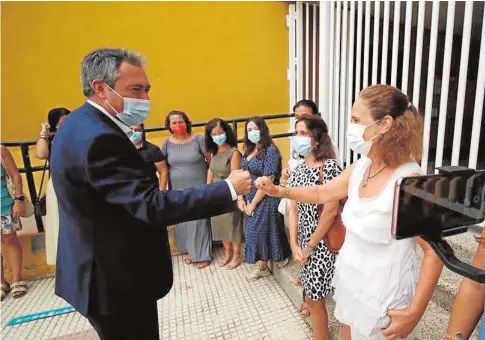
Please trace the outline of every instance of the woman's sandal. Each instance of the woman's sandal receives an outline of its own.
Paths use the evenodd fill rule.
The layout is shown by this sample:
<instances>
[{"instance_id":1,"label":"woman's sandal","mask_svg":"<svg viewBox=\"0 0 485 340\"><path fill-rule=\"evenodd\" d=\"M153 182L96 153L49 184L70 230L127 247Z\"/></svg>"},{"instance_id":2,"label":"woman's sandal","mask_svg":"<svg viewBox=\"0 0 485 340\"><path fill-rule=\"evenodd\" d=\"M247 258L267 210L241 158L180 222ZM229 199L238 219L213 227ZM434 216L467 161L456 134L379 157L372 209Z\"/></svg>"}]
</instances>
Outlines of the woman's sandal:
<instances>
[{"instance_id":1,"label":"woman's sandal","mask_svg":"<svg viewBox=\"0 0 485 340\"><path fill-rule=\"evenodd\" d=\"M234 255L231 261L226 267L226 269L231 270L235 269L236 268L242 263L243 259L241 254L234 254Z\"/></svg>"},{"instance_id":2,"label":"woman's sandal","mask_svg":"<svg viewBox=\"0 0 485 340\"><path fill-rule=\"evenodd\" d=\"M310 312L306 303L302 303L300 307L298 309L299 312L302 317L308 317L310 316Z\"/></svg>"},{"instance_id":3,"label":"woman's sandal","mask_svg":"<svg viewBox=\"0 0 485 340\"><path fill-rule=\"evenodd\" d=\"M232 256L232 253L225 253L223 258L222 258L218 261L218 265L221 267L223 267L227 265L231 260Z\"/></svg>"},{"instance_id":4,"label":"woman's sandal","mask_svg":"<svg viewBox=\"0 0 485 340\"><path fill-rule=\"evenodd\" d=\"M201 262L197 263L196 268L198 269L202 269L209 266L210 264L210 262L208 261L203 261L205 262Z\"/></svg>"},{"instance_id":5,"label":"woman's sandal","mask_svg":"<svg viewBox=\"0 0 485 340\"><path fill-rule=\"evenodd\" d=\"M188 253L185 257L185 263L188 265L192 264L191 257Z\"/></svg>"},{"instance_id":6,"label":"woman's sandal","mask_svg":"<svg viewBox=\"0 0 485 340\"><path fill-rule=\"evenodd\" d=\"M11 288L10 283L6 282L6 283L1 284L1 301L2 301L6 298L8 294L11 290Z\"/></svg>"},{"instance_id":7,"label":"woman's sandal","mask_svg":"<svg viewBox=\"0 0 485 340\"><path fill-rule=\"evenodd\" d=\"M18 281L20 282L15 282L11 284L12 289L11 293L13 298L16 299L24 296L27 292L27 285L25 281Z\"/></svg>"}]
</instances>

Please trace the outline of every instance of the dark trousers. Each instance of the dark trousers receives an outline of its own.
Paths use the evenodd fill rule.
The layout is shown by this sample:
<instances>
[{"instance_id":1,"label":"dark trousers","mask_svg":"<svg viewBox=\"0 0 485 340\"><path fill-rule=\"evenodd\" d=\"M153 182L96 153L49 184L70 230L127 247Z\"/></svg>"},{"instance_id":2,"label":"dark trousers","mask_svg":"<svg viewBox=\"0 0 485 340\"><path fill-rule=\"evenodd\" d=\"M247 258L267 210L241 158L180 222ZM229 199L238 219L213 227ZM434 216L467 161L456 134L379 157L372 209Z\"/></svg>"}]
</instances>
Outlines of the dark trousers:
<instances>
[{"instance_id":1,"label":"dark trousers","mask_svg":"<svg viewBox=\"0 0 485 340\"><path fill-rule=\"evenodd\" d=\"M151 301L139 301L131 303L127 302L126 307L122 310L118 310L106 315L102 314L96 310L98 308L90 308L88 315L88 319L91 324L98 334L101 340L159 340L159 330L157 304L156 300Z\"/></svg>"}]
</instances>

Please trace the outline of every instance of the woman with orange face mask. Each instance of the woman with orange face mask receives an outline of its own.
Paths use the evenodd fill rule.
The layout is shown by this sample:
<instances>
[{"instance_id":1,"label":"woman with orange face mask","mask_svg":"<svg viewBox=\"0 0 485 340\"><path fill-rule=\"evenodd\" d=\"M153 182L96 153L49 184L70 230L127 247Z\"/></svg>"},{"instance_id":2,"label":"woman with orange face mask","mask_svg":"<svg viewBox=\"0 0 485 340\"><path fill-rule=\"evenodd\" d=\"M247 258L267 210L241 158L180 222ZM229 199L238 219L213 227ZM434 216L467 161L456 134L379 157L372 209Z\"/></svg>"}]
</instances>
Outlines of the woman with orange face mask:
<instances>
[{"instance_id":1,"label":"woman with orange face mask","mask_svg":"<svg viewBox=\"0 0 485 340\"><path fill-rule=\"evenodd\" d=\"M191 123L186 113L179 111L171 111L166 118L165 125L172 135L164 143L162 147L162 153L166 160L168 168L168 190L183 190L192 187L201 187L207 183L207 165L210 161L210 153L206 152L204 136L192 133ZM187 264L196 263L197 268L201 269L206 267L210 264L211 260L212 241L210 229L210 223L208 219L179 223L175 228L175 245L177 249L186 254L185 261Z\"/></svg>"}]
</instances>

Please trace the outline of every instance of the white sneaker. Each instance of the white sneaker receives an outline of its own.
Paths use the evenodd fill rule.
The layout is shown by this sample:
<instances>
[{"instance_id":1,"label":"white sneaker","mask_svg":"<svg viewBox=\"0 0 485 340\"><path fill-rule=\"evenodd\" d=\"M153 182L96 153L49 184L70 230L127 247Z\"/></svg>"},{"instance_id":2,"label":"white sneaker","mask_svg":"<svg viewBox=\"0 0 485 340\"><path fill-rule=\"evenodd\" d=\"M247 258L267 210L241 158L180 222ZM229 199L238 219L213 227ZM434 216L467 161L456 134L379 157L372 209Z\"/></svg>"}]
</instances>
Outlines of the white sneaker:
<instances>
[{"instance_id":1,"label":"white sneaker","mask_svg":"<svg viewBox=\"0 0 485 340\"><path fill-rule=\"evenodd\" d=\"M264 270L263 270L259 267L255 269L247 278L248 281L255 281L259 279L260 278L270 276L271 274L268 268L267 268Z\"/></svg>"}]
</instances>

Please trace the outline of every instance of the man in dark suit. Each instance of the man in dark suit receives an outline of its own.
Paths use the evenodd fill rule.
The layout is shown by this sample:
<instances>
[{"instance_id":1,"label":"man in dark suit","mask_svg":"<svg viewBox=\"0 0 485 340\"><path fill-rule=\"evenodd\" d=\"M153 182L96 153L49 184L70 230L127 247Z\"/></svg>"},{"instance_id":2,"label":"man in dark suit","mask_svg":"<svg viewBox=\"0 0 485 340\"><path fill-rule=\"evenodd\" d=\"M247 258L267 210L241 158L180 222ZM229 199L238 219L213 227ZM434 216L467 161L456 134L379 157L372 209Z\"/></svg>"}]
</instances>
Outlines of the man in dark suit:
<instances>
[{"instance_id":1,"label":"man in dark suit","mask_svg":"<svg viewBox=\"0 0 485 340\"><path fill-rule=\"evenodd\" d=\"M81 77L84 95L88 98L87 103L72 112L56 135L51 153L51 169L53 182L59 202L60 224L56 279L56 294L63 298L82 314L87 317L102 339L135 339L146 340L159 339L157 300L169 293L173 280L172 266L166 226L189 220L206 218L232 210L237 197L249 191L250 181L248 172L233 172L227 180L200 188L181 191L159 191L158 181L150 166L146 164L129 138L132 132L129 126L143 123L149 112L150 103L148 94L150 87L141 56L129 50L115 49L100 49L92 52L83 59Z\"/></svg>"}]
</instances>

